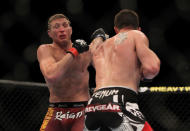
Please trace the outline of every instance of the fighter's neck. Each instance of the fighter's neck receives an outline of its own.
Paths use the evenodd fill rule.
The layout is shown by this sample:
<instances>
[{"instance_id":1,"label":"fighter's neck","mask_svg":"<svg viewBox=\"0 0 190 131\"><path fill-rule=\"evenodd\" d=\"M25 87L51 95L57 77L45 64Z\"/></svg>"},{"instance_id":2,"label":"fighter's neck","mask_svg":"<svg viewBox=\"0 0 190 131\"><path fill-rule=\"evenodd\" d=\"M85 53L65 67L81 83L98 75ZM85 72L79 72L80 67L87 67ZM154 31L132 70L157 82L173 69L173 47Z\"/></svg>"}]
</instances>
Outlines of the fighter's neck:
<instances>
[{"instance_id":1,"label":"fighter's neck","mask_svg":"<svg viewBox=\"0 0 190 131\"><path fill-rule=\"evenodd\" d=\"M53 43L53 45L55 48L59 48L66 51L72 47L72 42L70 41L66 43Z\"/></svg>"},{"instance_id":2,"label":"fighter's neck","mask_svg":"<svg viewBox=\"0 0 190 131\"><path fill-rule=\"evenodd\" d=\"M135 29L129 28L122 28L124 29L120 29L119 32L119 33L126 32L133 30Z\"/></svg>"}]
</instances>

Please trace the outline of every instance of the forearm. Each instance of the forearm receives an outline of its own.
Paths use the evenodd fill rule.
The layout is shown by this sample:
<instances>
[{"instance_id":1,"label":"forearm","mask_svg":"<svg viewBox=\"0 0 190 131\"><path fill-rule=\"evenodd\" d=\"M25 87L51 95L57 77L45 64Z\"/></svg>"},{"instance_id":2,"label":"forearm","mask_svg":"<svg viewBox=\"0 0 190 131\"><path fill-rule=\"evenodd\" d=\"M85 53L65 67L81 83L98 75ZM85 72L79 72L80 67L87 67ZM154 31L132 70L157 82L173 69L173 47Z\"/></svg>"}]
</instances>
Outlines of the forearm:
<instances>
[{"instance_id":1,"label":"forearm","mask_svg":"<svg viewBox=\"0 0 190 131\"><path fill-rule=\"evenodd\" d=\"M46 73L44 74L46 78L46 80L51 81L56 81L61 80L64 76L66 72L72 63L74 59L73 55L71 53L67 53L61 60L48 66L47 69Z\"/></svg>"},{"instance_id":2,"label":"forearm","mask_svg":"<svg viewBox=\"0 0 190 131\"><path fill-rule=\"evenodd\" d=\"M100 29L95 30L91 36L91 39L92 41L90 45L90 52L93 54L96 50L100 44L102 44L108 37L109 39L109 35L105 34L104 30L102 28L98 28Z\"/></svg>"},{"instance_id":3,"label":"forearm","mask_svg":"<svg viewBox=\"0 0 190 131\"><path fill-rule=\"evenodd\" d=\"M99 45L102 44L103 40L101 37L98 37L94 39L90 45L90 52L93 54L96 50Z\"/></svg>"},{"instance_id":4,"label":"forearm","mask_svg":"<svg viewBox=\"0 0 190 131\"><path fill-rule=\"evenodd\" d=\"M71 65L74 59L81 53L85 52L89 50L89 47L84 40L80 39L78 39L73 42L72 48L71 48L65 52L67 52L67 54L63 56L65 57L61 57L63 58L57 62L53 62L53 64L49 65L48 68L48 73L46 75L46 79L47 77L49 81L62 80L62 79L64 76L66 72Z\"/></svg>"}]
</instances>

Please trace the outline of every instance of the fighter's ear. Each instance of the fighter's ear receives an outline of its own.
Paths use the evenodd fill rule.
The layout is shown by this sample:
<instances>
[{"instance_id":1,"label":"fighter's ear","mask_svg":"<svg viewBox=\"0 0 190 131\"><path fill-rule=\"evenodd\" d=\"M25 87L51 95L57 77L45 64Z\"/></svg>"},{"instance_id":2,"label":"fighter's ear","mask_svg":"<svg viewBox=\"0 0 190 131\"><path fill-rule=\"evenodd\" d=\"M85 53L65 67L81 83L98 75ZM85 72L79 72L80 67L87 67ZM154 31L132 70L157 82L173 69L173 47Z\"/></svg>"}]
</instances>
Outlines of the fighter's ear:
<instances>
[{"instance_id":1,"label":"fighter's ear","mask_svg":"<svg viewBox=\"0 0 190 131\"><path fill-rule=\"evenodd\" d=\"M69 28L71 28L71 36L73 32L72 27Z\"/></svg>"},{"instance_id":2,"label":"fighter's ear","mask_svg":"<svg viewBox=\"0 0 190 131\"><path fill-rule=\"evenodd\" d=\"M51 38L51 33L49 29L47 31L49 37Z\"/></svg>"},{"instance_id":3,"label":"fighter's ear","mask_svg":"<svg viewBox=\"0 0 190 131\"><path fill-rule=\"evenodd\" d=\"M119 29L118 28L114 26L115 33L117 34L119 31Z\"/></svg>"},{"instance_id":4,"label":"fighter's ear","mask_svg":"<svg viewBox=\"0 0 190 131\"><path fill-rule=\"evenodd\" d=\"M47 31L48 36L51 38L51 34L49 28Z\"/></svg>"}]
</instances>

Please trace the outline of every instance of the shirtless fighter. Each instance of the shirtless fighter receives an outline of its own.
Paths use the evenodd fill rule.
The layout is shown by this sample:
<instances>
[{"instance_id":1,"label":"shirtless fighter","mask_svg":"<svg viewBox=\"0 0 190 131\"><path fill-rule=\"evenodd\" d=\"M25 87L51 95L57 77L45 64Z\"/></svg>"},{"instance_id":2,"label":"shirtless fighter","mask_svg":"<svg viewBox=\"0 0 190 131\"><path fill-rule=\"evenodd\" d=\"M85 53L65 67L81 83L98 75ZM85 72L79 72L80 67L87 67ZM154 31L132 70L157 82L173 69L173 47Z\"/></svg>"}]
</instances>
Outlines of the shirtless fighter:
<instances>
[{"instance_id":1,"label":"shirtless fighter","mask_svg":"<svg viewBox=\"0 0 190 131\"><path fill-rule=\"evenodd\" d=\"M85 110L86 114L85 125L84 131L92 130L93 131L153 131L153 130L146 120L143 114L139 109L137 97L139 84L141 79L152 79L159 73L160 67L160 61L156 54L149 48L149 43L148 39L145 34L140 31L139 23L139 19L137 13L131 10L125 9L117 13L115 17L114 24L114 28L116 35L108 39L105 38L105 32L101 29L96 30L92 35L93 41L90 46L93 56L93 65L96 71L96 86L95 91L92 96L88 102L88 105Z\"/></svg>"},{"instance_id":2,"label":"shirtless fighter","mask_svg":"<svg viewBox=\"0 0 190 131\"><path fill-rule=\"evenodd\" d=\"M88 52L89 47L84 40L77 40L72 43L71 38L72 32L72 28L69 20L65 15L61 14L55 14L49 18L48 25L48 34L50 38L54 41L50 44L44 44L40 45L37 51L37 55L40 66L41 71L44 77L48 87L50 95L49 100L49 107L40 130L41 131L82 131L84 127L84 110L88 100L89 100L89 90L88 86L89 78L89 73L87 69L88 65L90 64L91 58L89 51Z\"/></svg>"}]
</instances>

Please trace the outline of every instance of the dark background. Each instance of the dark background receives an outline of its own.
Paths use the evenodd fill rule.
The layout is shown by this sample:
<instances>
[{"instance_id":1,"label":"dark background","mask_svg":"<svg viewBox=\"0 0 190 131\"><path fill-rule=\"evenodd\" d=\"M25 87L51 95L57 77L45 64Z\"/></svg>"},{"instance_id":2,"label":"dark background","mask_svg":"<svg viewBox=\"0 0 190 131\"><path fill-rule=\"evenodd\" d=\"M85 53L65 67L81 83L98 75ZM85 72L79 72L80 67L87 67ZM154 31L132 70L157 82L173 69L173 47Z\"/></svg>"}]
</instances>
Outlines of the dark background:
<instances>
[{"instance_id":1,"label":"dark background","mask_svg":"<svg viewBox=\"0 0 190 131\"><path fill-rule=\"evenodd\" d=\"M1 2L0 7L0 68L1 69L0 78L1 79L36 82L45 82L39 68L38 62L36 58L36 50L40 44L50 42L46 31L47 29L47 21L50 16L56 13L63 13L68 16L72 23L73 31L72 40L81 38L90 43L90 36L94 30L100 27L104 28L111 37L115 34L113 28L113 21L115 14L123 8L127 8L135 10L139 14L140 20L140 24L142 31L146 34L150 41L150 48L158 55L161 60L161 70L159 75L150 83L145 83L145 84L157 86L185 86L190 85L189 77L190 78L189 48L190 12L190 0L161 0L157 1L151 0L79 0L56 0L52 1L26 0L6 0ZM94 79L95 72L92 67L89 67L90 75L90 86L95 86Z\"/></svg>"},{"instance_id":2,"label":"dark background","mask_svg":"<svg viewBox=\"0 0 190 131\"><path fill-rule=\"evenodd\" d=\"M190 86L190 70L189 53L190 9L190 0L116 0L55 0L51 1L29 0L8 0L0 2L0 75L0 79L35 82L45 82L43 77L40 71L38 62L36 58L36 51L39 45L43 43L50 43L47 33L47 21L50 16L56 13L63 13L68 16L72 23L73 31L72 40L81 38L90 43L90 36L94 30L101 27L105 29L107 33L111 36L115 35L113 28L113 20L116 13L122 9L127 8L135 10L140 15L140 26L149 39L150 43L150 48L158 55L161 60L161 67L160 74L150 83L145 82L140 85L157 86ZM30 131L39 130L48 106L48 88L39 88L39 86L29 85L1 83L0 90L0 131L8 131L17 130L19 131L26 130ZM139 97L140 107L149 122L156 131L189 131L190 125L190 114L189 110L190 106L189 92L167 93L154 93L140 93ZM93 68L89 66L90 76L90 88L95 86L94 78L95 72Z\"/></svg>"}]
</instances>

